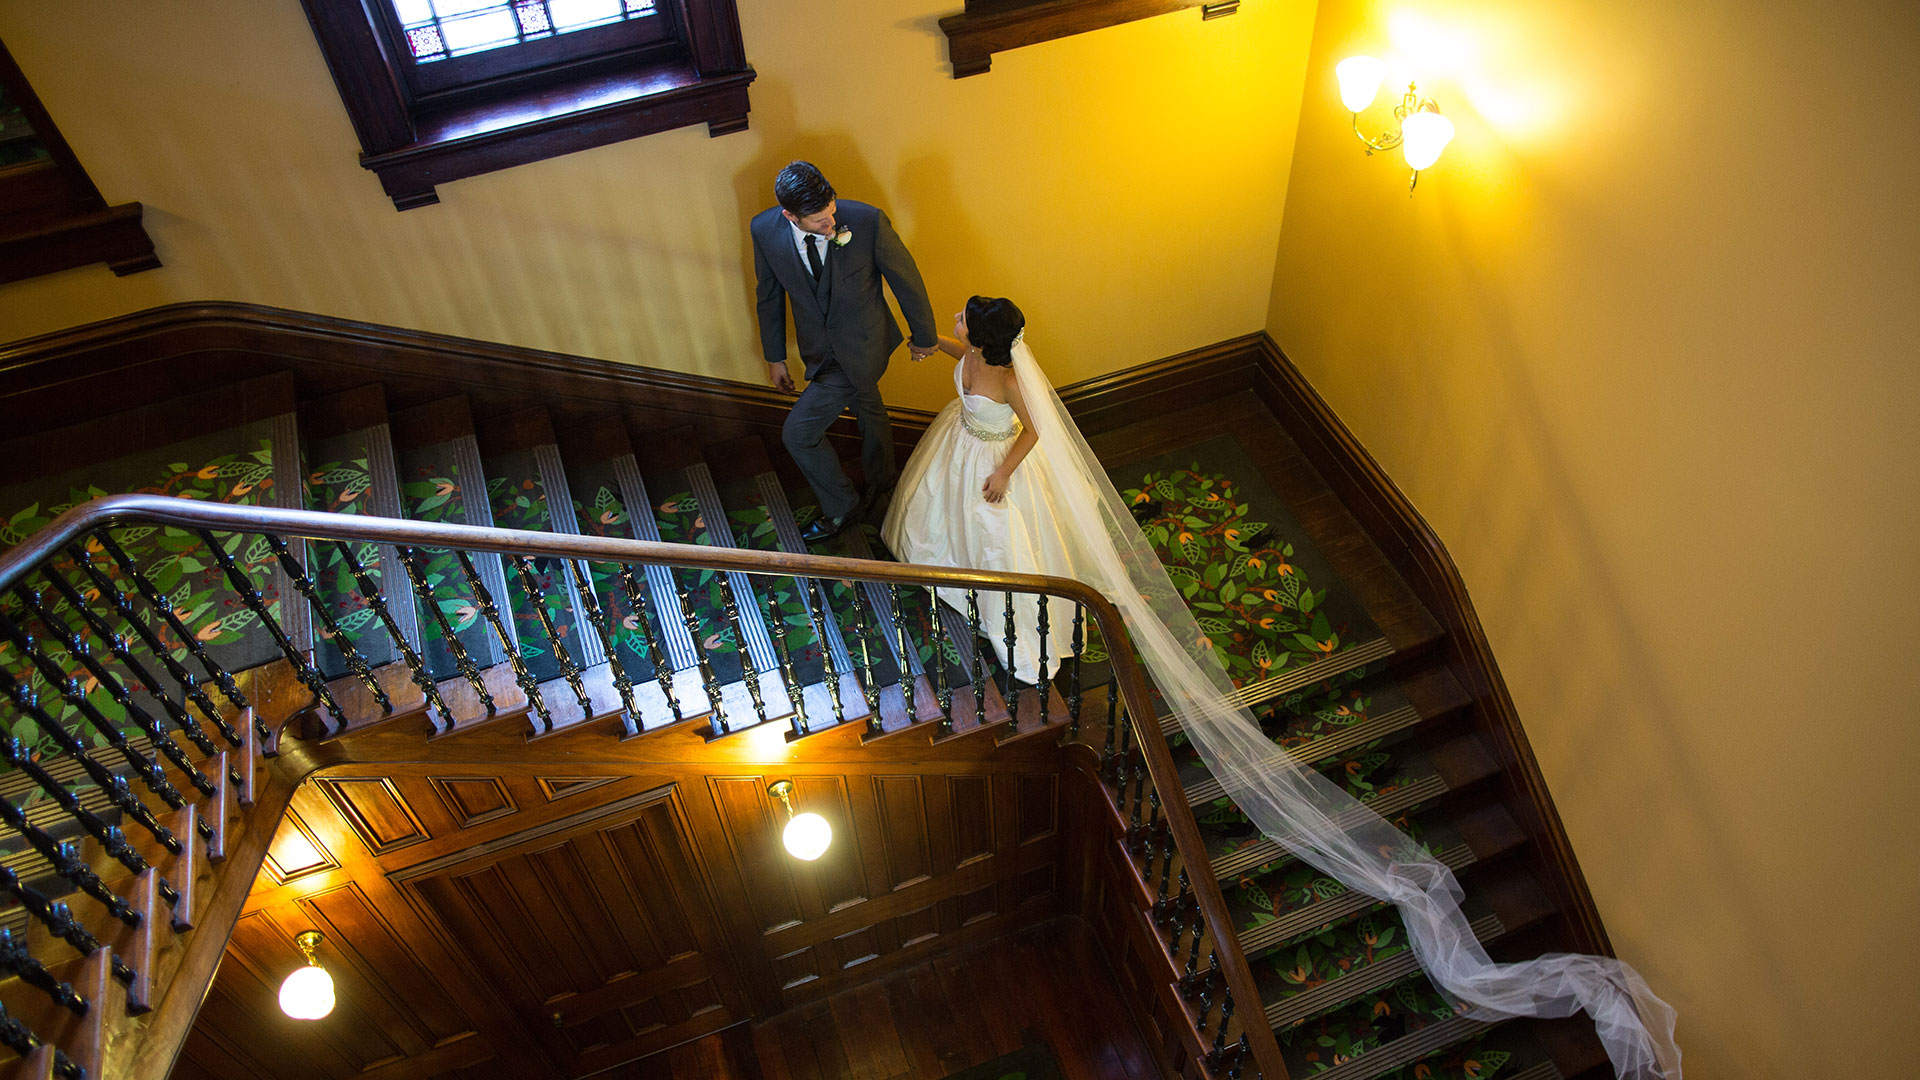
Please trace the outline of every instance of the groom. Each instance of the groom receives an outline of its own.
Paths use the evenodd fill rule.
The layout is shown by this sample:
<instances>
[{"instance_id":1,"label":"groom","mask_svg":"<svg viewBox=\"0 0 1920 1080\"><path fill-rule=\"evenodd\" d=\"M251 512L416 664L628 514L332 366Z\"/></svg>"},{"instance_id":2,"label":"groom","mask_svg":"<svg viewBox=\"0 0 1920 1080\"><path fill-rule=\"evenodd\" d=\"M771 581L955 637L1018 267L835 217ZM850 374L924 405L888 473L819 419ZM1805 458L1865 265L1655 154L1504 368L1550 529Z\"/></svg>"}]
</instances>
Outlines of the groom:
<instances>
[{"instance_id":1,"label":"groom","mask_svg":"<svg viewBox=\"0 0 1920 1080\"><path fill-rule=\"evenodd\" d=\"M876 385L903 336L882 295L882 279L890 287L912 331L911 355L919 361L937 350L937 332L919 270L883 212L869 204L836 200L833 188L813 164L795 160L775 177L777 206L758 214L749 225L754 249L759 334L772 385L789 393L796 388L786 366L785 308L790 301L807 382L783 426L783 442L816 494L823 515L802 533L809 543L831 538L891 487L897 476L889 419ZM862 463L868 491L858 495L825 436L830 425L851 406L863 438Z\"/></svg>"}]
</instances>

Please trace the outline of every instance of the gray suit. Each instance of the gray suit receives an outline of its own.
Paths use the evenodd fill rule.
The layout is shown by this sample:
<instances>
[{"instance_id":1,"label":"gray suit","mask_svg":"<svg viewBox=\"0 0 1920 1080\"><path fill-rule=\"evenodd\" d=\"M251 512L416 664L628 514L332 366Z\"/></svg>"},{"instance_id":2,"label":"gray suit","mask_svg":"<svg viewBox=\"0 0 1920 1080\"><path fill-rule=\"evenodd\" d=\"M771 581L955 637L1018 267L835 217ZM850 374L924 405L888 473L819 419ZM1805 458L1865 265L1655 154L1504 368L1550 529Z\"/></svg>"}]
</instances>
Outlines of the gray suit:
<instances>
[{"instance_id":1,"label":"gray suit","mask_svg":"<svg viewBox=\"0 0 1920 1080\"><path fill-rule=\"evenodd\" d=\"M824 435L840 413L852 407L863 437L862 463L870 492L889 488L897 475L889 421L877 385L892 352L904 339L882 293L882 280L891 289L912 330L915 346L932 349L938 341L933 316L920 272L883 211L868 204L843 199L837 201L837 221L852 232L846 246L823 242L824 271L817 283L794 245L791 228L778 207L757 214L750 227L755 259L757 312L764 357L769 364L786 360L786 308L790 299L799 350L808 382L783 427L783 442L814 490L825 517L845 517L860 499Z\"/></svg>"}]
</instances>

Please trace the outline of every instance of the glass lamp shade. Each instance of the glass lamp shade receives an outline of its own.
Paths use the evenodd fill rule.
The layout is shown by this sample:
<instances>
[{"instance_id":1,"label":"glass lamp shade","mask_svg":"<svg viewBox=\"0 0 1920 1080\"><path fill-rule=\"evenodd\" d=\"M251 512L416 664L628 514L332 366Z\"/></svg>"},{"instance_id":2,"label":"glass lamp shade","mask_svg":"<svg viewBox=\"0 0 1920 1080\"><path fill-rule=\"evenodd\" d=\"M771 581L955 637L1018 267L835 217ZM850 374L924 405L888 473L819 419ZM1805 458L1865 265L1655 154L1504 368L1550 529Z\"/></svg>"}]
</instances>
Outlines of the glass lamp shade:
<instances>
[{"instance_id":1,"label":"glass lamp shade","mask_svg":"<svg viewBox=\"0 0 1920 1080\"><path fill-rule=\"evenodd\" d=\"M330 1014L336 1004L333 979L325 969L315 964L298 968L286 978L279 991L279 1005L290 1018L302 1020L317 1020Z\"/></svg>"},{"instance_id":2,"label":"glass lamp shade","mask_svg":"<svg viewBox=\"0 0 1920 1080\"><path fill-rule=\"evenodd\" d=\"M1386 72L1386 62L1368 56L1354 56L1340 62L1336 67L1336 75L1343 104L1353 113L1361 112L1373 102Z\"/></svg>"},{"instance_id":3,"label":"glass lamp shade","mask_svg":"<svg viewBox=\"0 0 1920 1080\"><path fill-rule=\"evenodd\" d=\"M807 812L794 815L784 829L782 840L787 851L796 858L805 861L818 860L831 844L832 832L830 824L821 816L815 813Z\"/></svg>"},{"instance_id":4,"label":"glass lamp shade","mask_svg":"<svg viewBox=\"0 0 1920 1080\"><path fill-rule=\"evenodd\" d=\"M1402 147L1407 164L1416 172L1427 169L1435 163L1453 136L1455 129L1449 120L1437 112L1422 110L1406 117L1402 123L1403 142Z\"/></svg>"}]
</instances>

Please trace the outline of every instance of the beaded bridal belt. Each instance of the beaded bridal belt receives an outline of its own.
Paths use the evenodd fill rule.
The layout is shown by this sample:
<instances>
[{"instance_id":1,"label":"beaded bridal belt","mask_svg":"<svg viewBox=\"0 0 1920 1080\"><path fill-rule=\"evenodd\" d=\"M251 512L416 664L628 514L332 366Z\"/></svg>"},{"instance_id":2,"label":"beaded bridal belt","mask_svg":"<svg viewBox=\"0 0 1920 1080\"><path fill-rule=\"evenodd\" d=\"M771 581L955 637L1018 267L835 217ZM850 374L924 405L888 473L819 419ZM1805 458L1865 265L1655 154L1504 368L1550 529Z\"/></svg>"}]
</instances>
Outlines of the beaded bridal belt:
<instances>
[{"instance_id":1,"label":"beaded bridal belt","mask_svg":"<svg viewBox=\"0 0 1920 1080\"><path fill-rule=\"evenodd\" d=\"M1016 420L1010 428L998 431L981 426L975 422L971 416L963 411L961 417L963 425L968 433L986 442L998 442L1015 437L1019 432L1020 426Z\"/></svg>"}]
</instances>

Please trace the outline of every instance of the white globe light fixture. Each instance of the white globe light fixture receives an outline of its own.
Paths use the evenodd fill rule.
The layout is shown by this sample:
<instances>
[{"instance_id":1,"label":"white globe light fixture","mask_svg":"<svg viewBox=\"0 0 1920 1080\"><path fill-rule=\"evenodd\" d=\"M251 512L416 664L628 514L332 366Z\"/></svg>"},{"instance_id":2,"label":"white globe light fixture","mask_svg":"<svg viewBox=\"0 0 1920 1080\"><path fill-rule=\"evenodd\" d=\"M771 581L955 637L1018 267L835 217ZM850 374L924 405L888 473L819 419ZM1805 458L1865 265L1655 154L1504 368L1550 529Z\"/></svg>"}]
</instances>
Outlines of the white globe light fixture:
<instances>
[{"instance_id":1,"label":"white globe light fixture","mask_svg":"<svg viewBox=\"0 0 1920 1080\"><path fill-rule=\"evenodd\" d=\"M296 943L306 957L306 966L297 969L284 980L279 991L279 1005L287 1016L300 1020L317 1020L329 1015L335 1006L335 993L332 977L318 962L314 952L324 939L318 930L307 930L296 936Z\"/></svg>"},{"instance_id":2,"label":"white globe light fixture","mask_svg":"<svg viewBox=\"0 0 1920 1080\"><path fill-rule=\"evenodd\" d=\"M1387 71L1385 62L1369 56L1354 56L1340 62L1335 71L1343 104L1350 110L1352 128L1368 155L1400 147L1413 172L1409 187L1410 194L1421 171L1430 167L1436 162L1454 134L1453 124L1441 115L1436 101L1419 96L1416 83L1409 82L1405 93L1392 112L1398 126L1377 136L1369 136L1359 128L1359 114L1373 103Z\"/></svg>"},{"instance_id":3,"label":"white globe light fixture","mask_svg":"<svg viewBox=\"0 0 1920 1080\"><path fill-rule=\"evenodd\" d=\"M1453 124L1436 110L1424 108L1405 118L1402 127L1403 139L1402 150L1408 165L1417 173L1433 165L1454 134Z\"/></svg>"},{"instance_id":4,"label":"white globe light fixture","mask_svg":"<svg viewBox=\"0 0 1920 1080\"><path fill-rule=\"evenodd\" d=\"M1365 110L1374 101L1386 73L1386 63L1376 58L1362 55L1348 58L1337 65L1335 72L1342 100L1351 113L1358 113Z\"/></svg>"},{"instance_id":5,"label":"white globe light fixture","mask_svg":"<svg viewBox=\"0 0 1920 1080\"><path fill-rule=\"evenodd\" d=\"M792 801L792 781L782 780L769 785L768 793L783 803L790 817L782 833L783 845L791 856L804 861L815 861L823 855L831 844L833 829L823 816L811 812L795 813Z\"/></svg>"}]
</instances>

